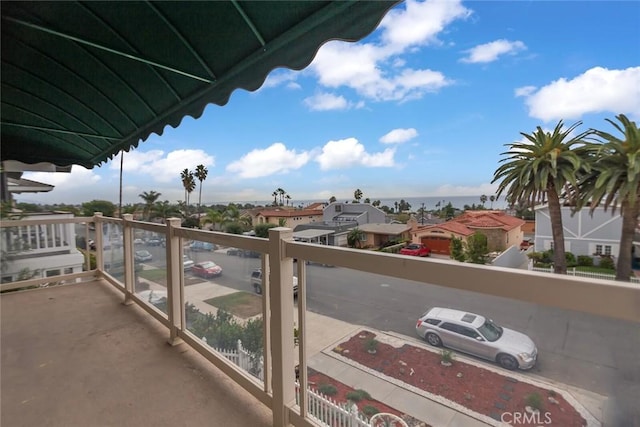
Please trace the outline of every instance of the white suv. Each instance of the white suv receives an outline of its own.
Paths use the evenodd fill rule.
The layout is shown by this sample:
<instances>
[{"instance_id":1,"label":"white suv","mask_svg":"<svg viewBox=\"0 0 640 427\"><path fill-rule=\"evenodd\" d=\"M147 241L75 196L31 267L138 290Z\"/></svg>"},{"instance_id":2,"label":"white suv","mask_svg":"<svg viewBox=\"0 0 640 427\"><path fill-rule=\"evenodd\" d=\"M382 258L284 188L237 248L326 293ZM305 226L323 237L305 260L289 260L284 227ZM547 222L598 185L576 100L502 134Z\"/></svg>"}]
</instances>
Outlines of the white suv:
<instances>
[{"instance_id":1,"label":"white suv","mask_svg":"<svg viewBox=\"0 0 640 427\"><path fill-rule=\"evenodd\" d=\"M263 280L262 269L258 268L252 272L250 281L254 289L257 294L262 294ZM293 276L293 289L294 297L296 297L298 292L298 278L295 276Z\"/></svg>"}]
</instances>

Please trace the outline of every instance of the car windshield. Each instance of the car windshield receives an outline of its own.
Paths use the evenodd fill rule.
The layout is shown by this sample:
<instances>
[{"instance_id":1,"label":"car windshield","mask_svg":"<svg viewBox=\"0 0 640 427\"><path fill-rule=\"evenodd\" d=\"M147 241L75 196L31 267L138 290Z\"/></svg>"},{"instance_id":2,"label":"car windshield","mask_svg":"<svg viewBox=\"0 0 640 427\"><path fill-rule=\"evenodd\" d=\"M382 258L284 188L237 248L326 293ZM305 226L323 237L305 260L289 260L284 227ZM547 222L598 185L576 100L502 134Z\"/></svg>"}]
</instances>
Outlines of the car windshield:
<instances>
[{"instance_id":1,"label":"car windshield","mask_svg":"<svg viewBox=\"0 0 640 427\"><path fill-rule=\"evenodd\" d=\"M503 329L495 324L491 320L486 320L484 324L479 327L478 330L486 340L493 342L499 339L503 333Z\"/></svg>"},{"instance_id":2,"label":"car windshield","mask_svg":"<svg viewBox=\"0 0 640 427\"><path fill-rule=\"evenodd\" d=\"M411 244L406 247L409 249L419 249L420 247L419 245L415 244Z\"/></svg>"},{"instance_id":3,"label":"car windshield","mask_svg":"<svg viewBox=\"0 0 640 427\"><path fill-rule=\"evenodd\" d=\"M216 264L212 262L205 262L200 264L200 266L203 268L212 268L216 266Z\"/></svg>"}]
</instances>

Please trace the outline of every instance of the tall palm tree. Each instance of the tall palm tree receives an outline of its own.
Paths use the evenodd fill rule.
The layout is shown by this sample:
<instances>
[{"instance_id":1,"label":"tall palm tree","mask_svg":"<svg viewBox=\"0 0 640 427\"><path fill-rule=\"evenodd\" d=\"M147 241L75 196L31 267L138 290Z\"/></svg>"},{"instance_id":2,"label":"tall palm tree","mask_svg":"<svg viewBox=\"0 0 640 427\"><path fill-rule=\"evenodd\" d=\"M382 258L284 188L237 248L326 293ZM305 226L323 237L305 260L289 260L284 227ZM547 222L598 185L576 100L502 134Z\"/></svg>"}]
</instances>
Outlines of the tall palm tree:
<instances>
[{"instance_id":1,"label":"tall palm tree","mask_svg":"<svg viewBox=\"0 0 640 427\"><path fill-rule=\"evenodd\" d=\"M202 212L201 211L201 199L202 187L202 183L207 177L208 171L206 167L201 164L196 166L195 175L199 182L199 190L198 209L198 213Z\"/></svg>"},{"instance_id":2,"label":"tall palm tree","mask_svg":"<svg viewBox=\"0 0 640 427\"><path fill-rule=\"evenodd\" d=\"M285 196L286 192L284 189L280 188L279 188L275 191L277 191L280 201L279 203L281 207L284 203L283 202L284 194Z\"/></svg>"},{"instance_id":3,"label":"tall palm tree","mask_svg":"<svg viewBox=\"0 0 640 427\"><path fill-rule=\"evenodd\" d=\"M487 196L483 194L483 195L480 196L480 200L483 207L487 200Z\"/></svg>"},{"instance_id":4,"label":"tall palm tree","mask_svg":"<svg viewBox=\"0 0 640 427\"><path fill-rule=\"evenodd\" d=\"M286 194L285 197L287 206L288 206L291 199L291 196L288 194Z\"/></svg>"},{"instance_id":5,"label":"tall palm tree","mask_svg":"<svg viewBox=\"0 0 640 427\"><path fill-rule=\"evenodd\" d=\"M150 221L151 213L154 204L161 195L162 194L155 191L146 192L146 191L138 195L143 199L145 203L144 211L144 215L148 222Z\"/></svg>"},{"instance_id":6,"label":"tall palm tree","mask_svg":"<svg viewBox=\"0 0 640 427\"><path fill-rule=\"evenodd\" d=\"M619 253L616 272L616 281L629 281L631 276L633 239L638 217L640 213L640 132L636 123L629 120L625 115L621 114L616 117L620 124L606 118L622 135L618 137L599 130L592 130L595 135L602 139L595 143L589 144L586 148L591 165L591 170L580 180L580 191L579 206L590 204L591 214L598 205L602 204L605 210L611 208L613 214L619 207L622 218L622 228Z\"/></svg>"},{"instance_id":7,"label":"tall palm tree","mask_svg":"<svg viewBox=\"0 0 640 427\"><path fill-rule=\"evenodd\" d=\"M277 200L278 194L278 190L275 190L272 194L272 195L274 198L273 206L277 206L278 205Z\"/></svg>"},{"instance_id":8,"label":"tall palm tree","mask_svg":"<svg viewBox=\"0 0 640 427\"><path fill-rule=\"evenodd\" d=\"M511 202L527 202L532 205L547 199L553 238L554 272L560 274L566 274L566 262L560 198L567 186L577 187L576 177L583 164L579 155L572 149L576 146L583 146L588 142L584 139L592 132L588 131L575 136L570 135L583 122L577 122L567 129L563 129L563 122L559 121L553 132L545 132L540 126L532 134L520 133L526 140L507 144L508 150L500 154L508 156L500 160L501 166L495 171L492 183L500 181L496 194L498 198L504 191Z\"/></svg>"},{"instance_id":9,"label":"tall palm tree","mask_svg":"<svg viewBox=\"0 0 640 427\"><path fill-rule=\"evenodd\" d=\"M491 209L493 209L493 204L496 199L495 195L491 195L489 198L489 199L491 203Z\"/></svg>"},{"instance_id":10,"label":"tall palm tree","mask_svg":"<svg viewBox=\"0 0 640 427\"><path fill-rule=\"evenodd\" d=\"M185 168L181 173L181 179L183 186L185 190L185 216L188 216L189 201L189 197L190 193L194 191L195 187L195 182L194 177L192 172Z\"/></svg>"}]
</instances>

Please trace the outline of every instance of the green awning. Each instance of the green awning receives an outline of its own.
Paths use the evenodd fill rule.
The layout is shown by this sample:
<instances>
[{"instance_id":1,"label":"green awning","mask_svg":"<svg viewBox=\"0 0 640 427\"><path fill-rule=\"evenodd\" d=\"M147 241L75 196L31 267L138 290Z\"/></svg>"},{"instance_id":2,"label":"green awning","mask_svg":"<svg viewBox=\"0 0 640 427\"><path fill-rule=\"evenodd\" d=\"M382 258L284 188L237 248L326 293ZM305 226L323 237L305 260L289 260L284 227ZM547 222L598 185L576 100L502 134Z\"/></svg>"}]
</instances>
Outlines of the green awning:
<instances>
[{"instance_id":1,"label":"green awning","mask_svg":"<svg viewBox=\"0 0 640 427\"><path fill-rule=\"evenodd\" d=\"M278 67L300 70L309 64L322 44L331 39L358 40L374 30L384 15L397 1L232 1L156 2L18 2L4 1L0 3L2 21L1 58L1 160L16 160L26 163L48 162L61 166L76 164L91 168L106 161L123 149L127 151L154 133L161 135L166 124L177 127L185 116L200 117L208 104L225 105L234 89L256 90L262 85L269 72Z\"/></svg>"}]
</instances>

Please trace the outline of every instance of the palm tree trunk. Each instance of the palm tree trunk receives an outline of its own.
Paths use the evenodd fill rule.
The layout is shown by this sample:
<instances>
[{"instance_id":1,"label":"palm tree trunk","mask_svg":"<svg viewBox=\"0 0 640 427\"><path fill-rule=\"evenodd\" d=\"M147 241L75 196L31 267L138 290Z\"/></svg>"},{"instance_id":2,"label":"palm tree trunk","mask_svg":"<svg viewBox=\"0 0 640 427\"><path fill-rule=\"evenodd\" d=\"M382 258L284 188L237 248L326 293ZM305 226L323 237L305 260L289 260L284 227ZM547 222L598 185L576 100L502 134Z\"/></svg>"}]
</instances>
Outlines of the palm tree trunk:
<instances>
[{"instance_id":1,"label":"palm tree trunk","mask_svg":"<svg viewBox=\"0 0 640 427\"><path fill-rule=\"evenodd\" d=\"M547 193L548 197L549 211L554 247L553 245L554 259L554 273L559 274L566 274L567 270L566 261L564 239L564 234L561 209L559 197L555 186L551 183L548 188Z\"/></svg>"},{"instance_id":2,"label":"palm tree trunk","mask_svg":"<svg viewBox=\"0 0 640 427\"><path fill-rule=\"evenodd\" d=\"M637 198L633 207L626 198L622 204L622 231L616 271L616 275L615 280L620 281L629 282L632 271L632 255L633 239L638 216L640 215L640 198Z\"/></svg>"}]
</instances>

